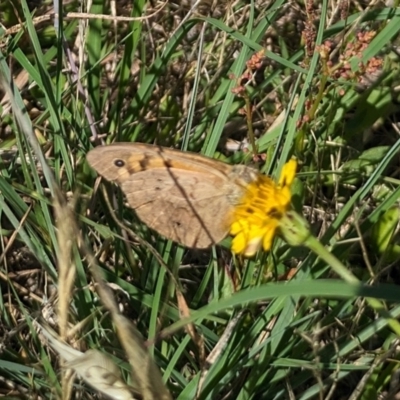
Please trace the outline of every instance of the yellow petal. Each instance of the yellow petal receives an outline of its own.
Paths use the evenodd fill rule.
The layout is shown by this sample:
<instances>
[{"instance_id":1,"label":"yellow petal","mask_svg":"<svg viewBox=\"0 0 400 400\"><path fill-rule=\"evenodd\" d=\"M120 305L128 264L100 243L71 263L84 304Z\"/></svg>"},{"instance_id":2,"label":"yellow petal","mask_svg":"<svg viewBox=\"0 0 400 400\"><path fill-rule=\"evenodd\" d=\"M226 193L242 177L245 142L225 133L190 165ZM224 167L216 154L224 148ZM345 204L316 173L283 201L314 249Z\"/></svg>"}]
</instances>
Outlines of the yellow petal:
<instances>
[{"instance_id":1,"label":"yellow petal","mask_svg":"<svg viewBox=\"0 0 400 400\"><path fill-rule=\"evenodd\" d=\"M248 241L243 253L246 257L250 257L254 255L259 249L261 247L262 237L258 237L256 238L252 238L252 239Z\"/></svg>"},{"instance_id":2,"label":"yellow petal","mask_svg":"<svg viewBox=\"0 0 400 400\"><path fill-rule=\"evenodd\" d=\"M273 240L276 229L276 225L275 227L271 226L269 230L265 232L263 239L263 249L266 251L270 250Z\"/></svg>"},{"instance_id":3,"label":"yellow petal","mask_svg":"<svg viewBox=\"0 0 400 400\"><path fill-rule=\"evenodd\" d=\"M246 238L244 234L242 233L238 233L232 240L231 249L233 253L238 254L242 253L244 250L246 246Z\"/></svg>"},{"instance_id":4,"label":"yellow petal","mask_svg":"<svg viewBox=\"0 0 400 400\"><path fill-rule=\"evenodd\" d=\"M278 195L277 194L276 202L282 206L284 208L286 208L290 202L291 200L291 193L290 188L289 186L285 186L281 188Z\"/></svg>"},{"instance_id":5,"label":"yellow petal","mask_svg":"<svg viewBox=\"0 0 400 400\"><path fill-rule=\"evenodd\" d=\"M282 172L280 176L278 184L282 187L289 186L291 185L294 179L296 173L297 165L297 161L294 159L290 159L283 167Z\"/></svg>"},{"instance_id":6,"label":"yellow petal","mask_svg":"<svg viewBox=\"0 0 400 400\"><path fill-rule=\"evenodd\" d=\"M235 235L244 230L248 230L249 224L249 222L245 219L237 219L237 220L233 222L231 226L230 233L231 235Z\"/></svg>"}]
</instances>

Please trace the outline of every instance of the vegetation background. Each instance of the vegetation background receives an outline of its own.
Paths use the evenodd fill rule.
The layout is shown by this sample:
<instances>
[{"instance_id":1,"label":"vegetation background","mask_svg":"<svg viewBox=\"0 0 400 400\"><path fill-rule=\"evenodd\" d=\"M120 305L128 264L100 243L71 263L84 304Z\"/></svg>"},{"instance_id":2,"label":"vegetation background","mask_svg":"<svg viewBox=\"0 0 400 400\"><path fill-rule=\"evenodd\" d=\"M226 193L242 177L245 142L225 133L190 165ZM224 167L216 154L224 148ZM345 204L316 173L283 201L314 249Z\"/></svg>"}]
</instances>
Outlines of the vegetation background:
<instances>
[{"instance_id":1,"label":"vegetation background","mask_svg":"<svg viewBox=\"0 0 400 400\"><path fill-rule=\"evenodd\" d=\"M140 331L172 399L400 399L398 333L389 326L389 317L400 317L399 263L400 248L396 241L399 217L399 49L400 11L397 1L216 1L93 1L90 5L75 1L57 2L8 0L0 2L0 70L3 80L1 94L0 161L0 310L0 395L7 398L49 399L60 398L97 398L96 390L79 380L63 382L59 355L51 350L32 323L40 316L57 330L58 309L63 309L63 325L67 322L69 343L81 351L94 348L108 354L121 368L123 380L138 388L110 319L110 313L101 305L88 264L93 251L120 310ZM300 164L294 199L309 221L315 235L363 284L345 283L314 254L301 247L290 247L278 238L271 252L247 260L232 257L228 242L207 251L186 250L158 236L140 223L116 189L109 206L98 186L95 172L85 163L85 155L94 145L117 141L148 142L197 152L232 163L256 163L264 173L275 174L293 154ZM385 310L377 311L368 306L364 296L384 300ZM44 159L32 150L32 141L24 133L33 131ZM73 270L72 285L66 291L64 274ZM130 227L133 235L114 220L110 207L116 210L117 219ZM136 389L132 398L158 398ZM252 134L257 142L257 157L251 157ZM148 374L146 385L160 385L155 376ZM12 83L13 96L5 90L4 81ZM54 174L54 181L46 174L45 162ZM154 247L159 258L137 236ZM145 368L138 359L132 370ZM190 314L191 326L181 320ZM23 111L17 125L16 109Z\"/></svg>"}]
</instances>

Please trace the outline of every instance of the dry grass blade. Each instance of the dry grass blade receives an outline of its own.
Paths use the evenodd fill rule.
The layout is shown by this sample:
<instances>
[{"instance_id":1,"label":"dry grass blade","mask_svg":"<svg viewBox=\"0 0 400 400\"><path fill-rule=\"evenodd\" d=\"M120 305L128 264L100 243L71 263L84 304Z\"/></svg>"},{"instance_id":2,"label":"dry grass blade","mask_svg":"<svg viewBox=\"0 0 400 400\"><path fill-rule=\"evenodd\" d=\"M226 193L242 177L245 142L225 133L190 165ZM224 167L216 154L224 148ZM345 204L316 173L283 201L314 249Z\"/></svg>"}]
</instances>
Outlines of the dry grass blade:
<instances>
[{"instance_id":1,"label":"dry grass blade","mask_svg":"<svg viewBox=\"0 0 400 400\"><path fill-rule=\"evenodd\" d=\"M162 381L162 378L159 369L151 358L145 346L143 339L140 334L131 322L119 312L118 307L109 288L104 282L98 267L93 256L88 251L88 256L91 268L92 275L97 283L97 291L105 307L110 311L112 319L116 328L119 339L125 351L132 369L132 378L134 383L138 387L143 400L170 400L173 399Z\"/></svg>"},{"instance_id":2,"label":"dry grass blade","mask_svg":"<svg viewBox=\"0 0 400 400\"><path fill-rule=\"evenodd\" d=\"M136 400L130 389L122 380L118 366L105 354L97 350L92 349L84 353L75 349L63 342L51 328L42 322L37 324L40 329L40 331L47 340L49 344L60 356L65 362L64 366L71 369L96 390L108 396L112 399L121 400Z\"/></svg>"},{"instance_id":3,"label":"dry grass blade","mask_svg":"<svg viewBox=\"0 0 400 400\"><path fill-rule=\"evenodd\" d=\"M58 263L59 271L59 303L58 312L60 331L61 337L66 337L69 311L69 305L73 296L73 290L76 271L75 267L71 259L71 253L74 243L72 238L76 237L78 231L74 222L74 217L69 205L62 206L55 198L54 205L57 228L57 237L59 245Z\"/></svg>"},{"instance_id":4,"label":"dry grass blade","mask_svg":"<svg viewBox=\"0 0 400 400\"><path fill-rule=\"evenodd\" d=\"M76 268L71 258L72 254L72 250L75 244L72 238L77 237L77 229L73 215L69 206L65 204L61 204L56 196L54 203L54 207L56 218L57 234L57 238L59 246L59 251L57 256L59 273L59 279L58 284L59 288L58 321L61 337L65 338L67 334L70 310L70 304L73 298L74 283L75 283ZM69 372L65 371L62 378L62 386L65 391L67 387L69 392L72 388L72 382L69 378ZM80 369L72 368L82 377L82 366ZM62 358L68 362L75 358L68 359L58 351ZM63 391L63 398L67 400L70 396ZM88 382L94 387L97 387L92 383ZM85 374L86 378L91 375ZM68 369L67 364L63 365Z\"/></svg>"},{"instance_id":5,"label":"dry grass blade","mask_svg":"<svg viewBox=\"0 0 400 400\"><path fill-rule=\"evenodd\" d=\"M120 341L124 347L126 353L132 368L132 376L136 384L139 385L141 394L144 400L172 400L171 396L163 382L159 369L151 358L147 350L144 345L143 339L140 334L131 322L125 317L118 312L112 315L115 326L116 325L117 331Z\"/></svg>"},{"instance_id":6,"label":"dry grass blade","mask_svg":"<svg viewBox=\"0 0 400 400\"><path fill-rule=\"evenodd\" d=\"M199 359L202 366L205 361L205 354L204 337L198 333L194 323L190 323L185 326L185 331L189 334L193 341L196 345L198 349L199 355ZM181 318L186 318L190 316L190 310L188 306L187 302L183 294L180 290L176 290L176 296L179 310Z\"/></svg>"}]
</instances>

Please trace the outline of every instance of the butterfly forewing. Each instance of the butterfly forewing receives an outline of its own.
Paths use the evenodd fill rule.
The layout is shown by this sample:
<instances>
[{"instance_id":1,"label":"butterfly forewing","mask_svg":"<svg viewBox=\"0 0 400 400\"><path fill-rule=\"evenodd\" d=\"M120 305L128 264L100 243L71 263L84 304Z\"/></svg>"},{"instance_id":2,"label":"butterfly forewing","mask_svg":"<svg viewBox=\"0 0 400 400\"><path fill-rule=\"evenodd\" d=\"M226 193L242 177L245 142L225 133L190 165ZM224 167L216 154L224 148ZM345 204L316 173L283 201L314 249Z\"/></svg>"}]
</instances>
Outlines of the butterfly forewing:
<instances>
[{"instance_id":1,"label":"butterfly forewing","mask_svg":"<svg viewBox=\"0 0 400 400\"><path fill-rule=\"evenodd\" d=\"M166 237L176 241L188 247L205 248L222 240L227 234L229 227L232 207L227 198L221 190L225 182L221 177L202 173L173 168L161 169L155 169L134 174L122 184L122 189L126 196L130 206L135 209L140 219L150 227Z\"/></svg>"},{"instance_id":2,"label":"butterfly forewing","mask_svg":"<svg viewBox=\"0 0 400 400\"><path fill-rule=\"evenodd\" d=\"M232 191L232 185L238 186L231 181L232 166L197 154L182 152L157 146L135 143L119 143L113 145L98 147L88 153L87 158L91 166L107 180L118 182L127 198L129 205L134 208L140 219L150 227L164 236L188 247L199 248L205 248L217 243L227 235L231 221L232 205L227 193Z\"/></svg>"}]
</instances>

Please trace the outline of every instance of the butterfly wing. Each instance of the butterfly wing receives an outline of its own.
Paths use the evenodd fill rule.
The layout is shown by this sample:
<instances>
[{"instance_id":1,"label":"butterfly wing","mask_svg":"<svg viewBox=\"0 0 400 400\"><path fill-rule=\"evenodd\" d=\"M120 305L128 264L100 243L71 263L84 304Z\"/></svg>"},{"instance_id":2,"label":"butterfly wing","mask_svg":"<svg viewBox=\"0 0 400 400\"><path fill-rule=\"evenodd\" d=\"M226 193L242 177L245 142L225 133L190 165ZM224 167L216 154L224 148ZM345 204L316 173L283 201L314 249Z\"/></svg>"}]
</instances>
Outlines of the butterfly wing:
<instances>
[{"instance_id":1,"label":"butterfly wing","mask_svg":"<svg viewBox=\"0 0 400 400\"><path fill-rule=\"evenodd\" d=\"M122 184L122 189L126 196L130 206L135 209L140 219L150 227L164 236L188 247L197 248L205 248L222 240L227 234L229 229L232 206L225 195L221 191L224 183L213 176L171 168L167 171L156 169L135 174Z\"/></svg>"},{"instance_id":2,"label":"butterfly wing","mask_svg":"<svg viewBox=\"0 0 400 400\"><path fill-rule=\"evenodd\" d=\"M108 180L117 181L120 185L127 198L129 205L135 209L139 218L151 228L168 238L192 248L205 248L219 242L227 235L231 220L232 206L226 194L225 188L229 183L229 177L232 167L226 164L195 154L182 152L144 144L121 143L97 148L88 153L87 158L92 167Z\"/></svg>"}]
</instances>

